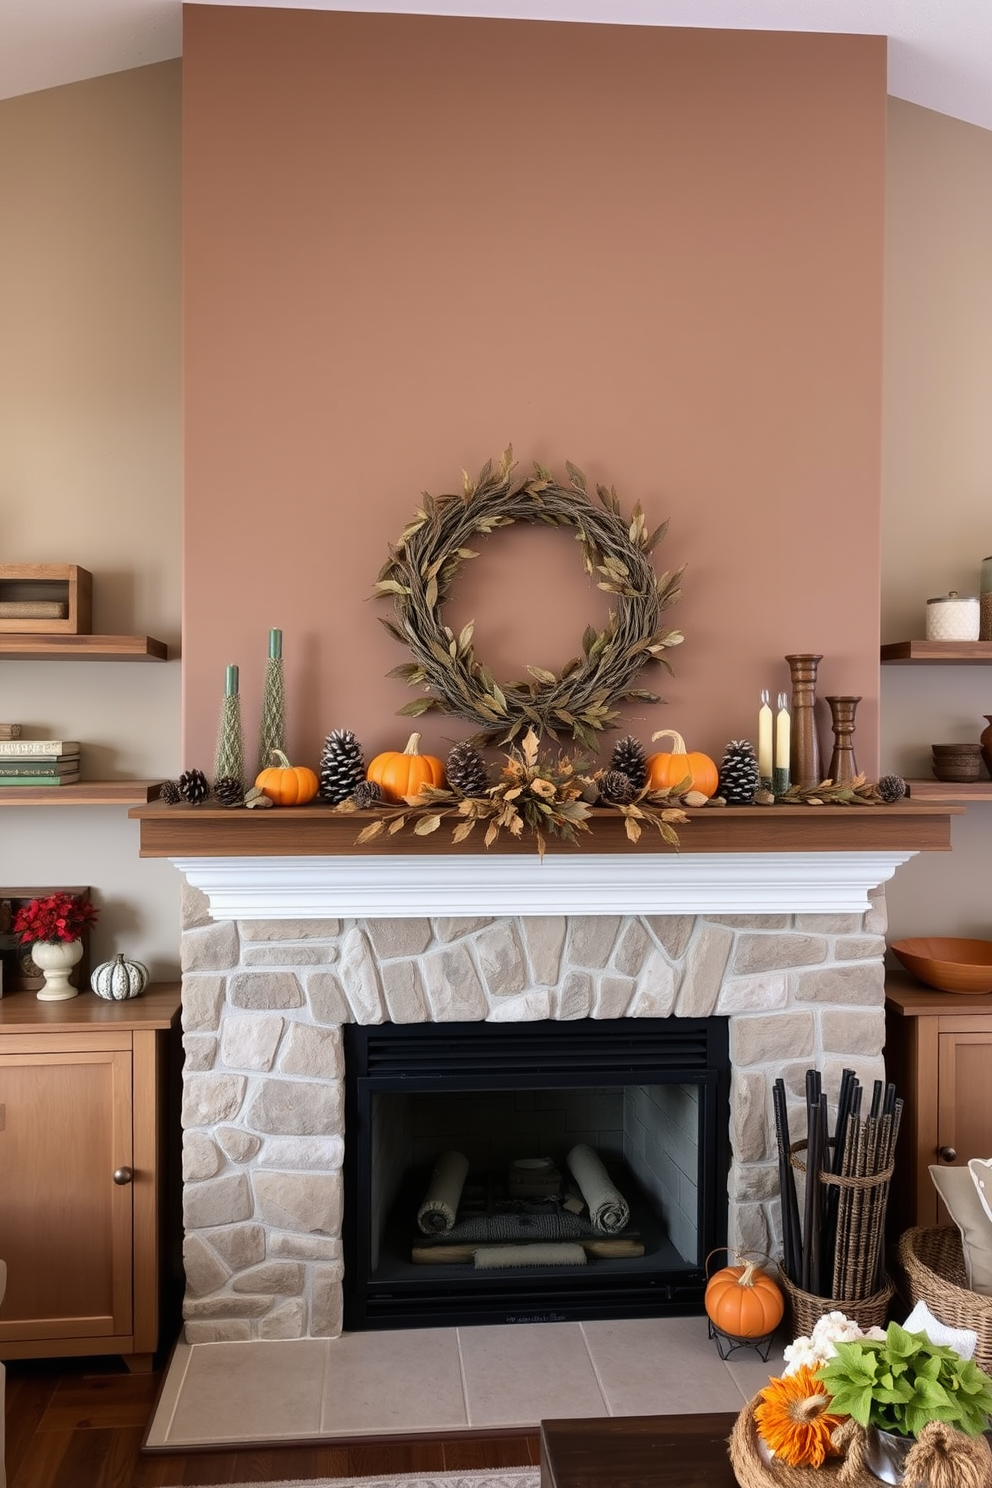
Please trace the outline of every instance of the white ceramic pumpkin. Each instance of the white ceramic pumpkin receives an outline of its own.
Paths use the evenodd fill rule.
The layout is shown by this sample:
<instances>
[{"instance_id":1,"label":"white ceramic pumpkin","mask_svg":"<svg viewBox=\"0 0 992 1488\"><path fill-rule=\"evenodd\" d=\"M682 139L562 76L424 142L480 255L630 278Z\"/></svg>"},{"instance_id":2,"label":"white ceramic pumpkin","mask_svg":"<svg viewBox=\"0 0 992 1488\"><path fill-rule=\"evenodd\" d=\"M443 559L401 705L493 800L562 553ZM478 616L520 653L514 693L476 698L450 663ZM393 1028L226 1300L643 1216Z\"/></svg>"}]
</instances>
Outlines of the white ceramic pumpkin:
<instances>
[{"instance_id":1,"label":"white ceramic pumpkin","mask_svg":"<svg viewBox=\"0 0 992 1488\"><path fill-rule=\"evenodd\" d=\"M97 966L91 975L90 984L93 991L101 998L114 1001L127 1000L138 996L148 984L149 972L142 963L118 954L114 960Z\"/></svg>"}]
</instances>

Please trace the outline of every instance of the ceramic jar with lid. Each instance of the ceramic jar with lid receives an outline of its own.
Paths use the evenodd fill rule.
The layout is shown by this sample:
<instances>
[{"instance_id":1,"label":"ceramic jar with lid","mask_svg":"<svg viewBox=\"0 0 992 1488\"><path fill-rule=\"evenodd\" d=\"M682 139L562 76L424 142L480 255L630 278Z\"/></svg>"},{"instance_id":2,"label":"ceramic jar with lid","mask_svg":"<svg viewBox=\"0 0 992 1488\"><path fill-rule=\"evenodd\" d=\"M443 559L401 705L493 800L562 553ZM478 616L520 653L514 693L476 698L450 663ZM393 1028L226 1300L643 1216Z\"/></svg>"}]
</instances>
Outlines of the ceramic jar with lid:
<instances>
[{"instance_id":1,"label":"ceramic jar with lid","mask_svg":"<svg viewBox=\"0 0 992 1488\"><path fill-rule=\"evenodd\" d=\"M926 640L961 642L978 641L980 629L980 606L977 596L963 596L952 590L948 595L932 598L927 601Z\"/></svg>"}]
</instances>

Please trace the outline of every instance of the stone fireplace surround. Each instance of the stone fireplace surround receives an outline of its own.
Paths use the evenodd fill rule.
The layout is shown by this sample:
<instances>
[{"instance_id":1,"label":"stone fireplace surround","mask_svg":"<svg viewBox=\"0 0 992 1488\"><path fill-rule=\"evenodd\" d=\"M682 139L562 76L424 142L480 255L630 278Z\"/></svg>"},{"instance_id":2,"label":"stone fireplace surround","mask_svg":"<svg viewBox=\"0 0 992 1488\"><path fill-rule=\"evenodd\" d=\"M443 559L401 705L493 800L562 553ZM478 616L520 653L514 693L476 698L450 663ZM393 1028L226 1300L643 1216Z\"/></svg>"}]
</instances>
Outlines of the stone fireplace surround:
<instances>
[{"instance_id":1,"label":"stone fireplace surround","mask_svg":"<svg viewBox=\"0 0 992 1488\"><path fill-rule=\"evenodd\" d=\"M188 1342L335 1337L342 1327L343 1024L728 1015L732 1069L729 1245L774 1254L779 1240L778 1181L771 1115L771 1083L780 1074L798 1106L807 1067L816 1064L831 1092L846 1065L866 1084L883 1076L884 882L909 853L859 853L767 854L761 895L737 855L651 860L677 868L676 882L693 882L677 913L647 913L639 900L667 901L639 858L643 891L616 858L613 877L586 857L585 890L547 870L535 891L530 859L443 860L449 892L432 887L437 913L423 914L407 892L438 876L438 858L418 865L394 857L376 889L354 890L353 860L272 857L172 859L184 874L182 904L185 1335ZM517 898L483 882L489 861L518 871ZM508 912L489 915L465 912L473 892ZM743 913L728 912L727 886L736 873ZM327 913L327 897L340 896L354 913L334 918ZM541 913L567 896L580 913ZM637 913L619 913L616 901L621 894Z\"/></svg>"}]
</instances>

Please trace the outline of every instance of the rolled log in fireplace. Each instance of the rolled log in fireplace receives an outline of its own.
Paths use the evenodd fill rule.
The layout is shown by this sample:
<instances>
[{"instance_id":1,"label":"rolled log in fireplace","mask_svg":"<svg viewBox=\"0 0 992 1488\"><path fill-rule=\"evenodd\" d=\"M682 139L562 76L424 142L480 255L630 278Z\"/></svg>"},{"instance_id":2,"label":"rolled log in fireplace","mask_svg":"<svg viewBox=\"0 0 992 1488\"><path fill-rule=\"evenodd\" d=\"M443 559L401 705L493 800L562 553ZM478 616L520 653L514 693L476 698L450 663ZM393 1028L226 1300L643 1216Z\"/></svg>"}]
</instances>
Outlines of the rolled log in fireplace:
<instances>
[{"instance_id":1,"label":"rolled log in fireplace","mask_svg":"<svg viewBox=\"0 0 992 1488\"><path fill-rule=\"evenodd\" d=\"M729 1110L728 1018L682 1018L346 1026L346 1060L344 1251L344 1325L347 1330L700 1314L709 1252L726 1244ZM631 1225L645 1251L637 1258L590 1255L585 1265L517 1265L480 1270L465 1258L448 1264L416 1264L417 1208L437 1157L454 1147L466 1153L471 1171L503 1171L512 1160L549 1155L564 1174L569 1150L581 1143L593 1146L631 1207Z\"/></svg>"}]
</instances>

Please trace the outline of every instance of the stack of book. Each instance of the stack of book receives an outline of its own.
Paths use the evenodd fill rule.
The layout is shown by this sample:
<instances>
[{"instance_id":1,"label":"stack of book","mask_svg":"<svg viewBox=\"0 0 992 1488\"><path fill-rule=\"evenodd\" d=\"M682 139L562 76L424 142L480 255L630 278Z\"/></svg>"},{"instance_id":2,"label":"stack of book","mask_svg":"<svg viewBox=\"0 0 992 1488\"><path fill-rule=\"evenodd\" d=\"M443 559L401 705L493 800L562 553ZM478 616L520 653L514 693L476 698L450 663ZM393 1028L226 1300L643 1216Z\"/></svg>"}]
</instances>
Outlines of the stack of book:
<instances>
[{"instance_id":1,"label":"stack of book","mask_svg":"<svg viewBox=\"0 0 992 1488\"><path fill-rule=\"evenodd\" d=\"M76 784L80 778L80 746L78 742L61 740L31 740L17 739L0 739L0 788L15 786L43 787Z\"/></svg>"}]
</instances>

